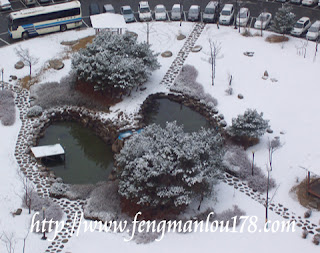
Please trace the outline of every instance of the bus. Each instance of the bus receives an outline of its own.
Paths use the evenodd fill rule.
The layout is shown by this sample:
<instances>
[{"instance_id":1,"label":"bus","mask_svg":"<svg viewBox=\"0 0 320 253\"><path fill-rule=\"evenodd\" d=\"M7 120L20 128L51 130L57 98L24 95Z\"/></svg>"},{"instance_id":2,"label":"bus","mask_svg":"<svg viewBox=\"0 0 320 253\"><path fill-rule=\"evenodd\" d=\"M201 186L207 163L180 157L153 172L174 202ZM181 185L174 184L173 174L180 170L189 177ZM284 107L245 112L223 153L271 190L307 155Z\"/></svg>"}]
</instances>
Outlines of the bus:
<instances>
[{"instance_id":1,"label":"bus","mask_svg":"<svg viewBox=\"0 0 320 253\"><path fill-rule=\"evenodd\" d=\"M30 36L32 36L54 32L59 31L65 31L68 29L79 27L82 25L82 20L81 5L79 1L70 2L58 4L47 6L36 7L22 10L16 12L12 12L8 17L8 31L12 39L17 39L21 38L26 39Z\"/></svg>"}]
</instances>

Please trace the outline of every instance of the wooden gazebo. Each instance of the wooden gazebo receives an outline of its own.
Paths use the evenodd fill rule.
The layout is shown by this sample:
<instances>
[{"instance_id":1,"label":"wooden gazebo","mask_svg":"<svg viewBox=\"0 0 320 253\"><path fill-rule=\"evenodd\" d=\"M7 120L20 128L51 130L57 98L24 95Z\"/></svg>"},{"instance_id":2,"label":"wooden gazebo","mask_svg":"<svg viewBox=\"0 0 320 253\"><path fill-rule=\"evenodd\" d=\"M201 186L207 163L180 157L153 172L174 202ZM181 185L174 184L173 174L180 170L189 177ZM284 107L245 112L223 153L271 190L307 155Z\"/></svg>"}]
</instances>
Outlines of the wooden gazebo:
<instances>
[{"instance_id":1,"label":"wooden gazebo","mask_svg":"<svg viewBox=\"0 0 320 253\"><path fill-rule=\"evenodd\" d=\"M311 156L310 154L307 158L303 163L303 166L300 167L303 168L307 171L307 182L306 187L307 193L320 199L320 154L314 154Z\"/></svg>"}]
</instances>

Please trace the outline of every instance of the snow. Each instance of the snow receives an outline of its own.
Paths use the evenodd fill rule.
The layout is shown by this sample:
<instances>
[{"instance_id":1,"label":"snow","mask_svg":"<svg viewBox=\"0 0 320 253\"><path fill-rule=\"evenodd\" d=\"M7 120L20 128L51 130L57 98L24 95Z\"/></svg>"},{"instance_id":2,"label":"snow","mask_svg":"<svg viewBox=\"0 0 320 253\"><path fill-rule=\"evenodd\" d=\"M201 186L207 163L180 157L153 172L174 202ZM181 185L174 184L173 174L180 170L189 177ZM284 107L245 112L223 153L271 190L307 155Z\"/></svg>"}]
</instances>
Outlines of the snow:
<instances>
[{"instance_id":1,"label":"snow","mask_svg":"<svg viewBox=\"0 0 320 253\"><path fill-rule=\"evenodd\" d=\"M269 119L273 134L265 134L257 145L247 150L248 155L255 150L255 164L264 169L268 161L267 142L279 135L282 147L274 153L272 177L276 180L278 187L269 194L274 197L272 202L283 204L298 216L302 216L306 209L299 204L291 189L306 177L306 171L300 167L305 167L320 175L318 146L320 141L319 128L320 119L319 88L317 75L320 65L319 56L315 57L315 43L308 41L306 58L298 54L298 49L303 44L300 38L292 38L286 43L274 44L266 43L265 39L269 32L265 32L263 37L244 37L231 27L220 26L219 30L213 25L207 25L197 42L203 49L198 53L190 53L185 63L195 66L199 73L197 80L207 92L217 99L219 112L223 114L226 122L230 125L233 118L250 108L264 113L264 118ZM305 240L301 239L301 228L293 233L212 233L166 234L163 240L145 245L138 245L133 242L124 242L125 234L85 233L72 237L65 246L64 252L76 252L80 253L113 251L122 252L170 252L181 251L186 252L205 251L212 249L223 252L297 252L304 251L313 253L319 251L319 247L312 244L310 239ZM14 232L18 241L16 252L21 251L22 241L30 223L30 216L24 208L21 216L12 217L11 213L21 206L22 185L17 173L18 166L14 158L14 149L21 123L18 112L16 122L11 128L0 125L0 158L1 162L0 175L0 231ZM160 53L170 49L174 55L170 58L158 57L162 67L156 71L145 85L146 90L134 92L121 102L111 107L111 113L104 116L111 119L120 111L132 118L147 95L157 92L168 92L168 88L158 85L185 41L177 41L176 36L181 32L188 36L194 24L184 22L180 28L179 22L157 22L150 25L150 42L154 50ZM39 74L50 59L62 57L66 54L66 46L61 45L60 41L68 41L95 34L93 28L79 31L75 30L38 37L0 48L0 66L5 68L4 80L8 82L10 74L21 78L29 73L27 66L21 70L14 69L14 64L19 60L13 49L20 45L24 48L28 48L32 55L40 59L33 69L33 73ZM220 212L236 204L248 214L258 216L258 227L263 228L265 207L244 194L221 182L217 188L217 204L212 200L206 203L213 206L216 212ZM209 46L208 38L221 42L221 53L217 60L215 86L211 86L211 67L208 61ZM71 68L70 59L66 59L64 69L57 71L51 70L45 71L38 77L41 82L58 81L68 74ZM49 242L40 240L39 234L29 234L26 252L44 252L49 245ZM140 41L146 41L146 23L141 23L128 24L128 30L136 32ZM232 87L235 95L227 96L225 91L228 87L228 74L233 76ZM313 211L310 221L318 225L320 217L320 212ZM283 220L270 210L269 215L271 220ZM255 52L253 58L242 55L245 51ZM266 81L261 78L266 69L270 75ZM5 252L4 244L0 241L0 252ZM236 97L240 93L245 97L241 100ZM270 78L276 78L278 82L272 82ZM260 32L250 29L252 33Z\"/></svg>"},{"instance_id":2,"label":"snow","mask_svg":"<svg viewBox=\"0 0 320 253\"><path fill-rule=\"evenodd\" d=\"M125 21L123 17L123 15L111 13L101 13L103 14L99 14L90 16L91 23L93 28L98 29L117 29L126 28L127 26Z\"/></svg>"},{"instance_id":3,"label":"snow","mask_svg":"<svg viewBox=\"0 0 320 253\"><path fill-rule=\"evenodd\" d=\"M61 155L65 153L64 149L63 148L60 144L53 144L55 145L51 145L32 147L31 150L36 158L48 157L49 156Z\"/></svg>"}]
</instances>

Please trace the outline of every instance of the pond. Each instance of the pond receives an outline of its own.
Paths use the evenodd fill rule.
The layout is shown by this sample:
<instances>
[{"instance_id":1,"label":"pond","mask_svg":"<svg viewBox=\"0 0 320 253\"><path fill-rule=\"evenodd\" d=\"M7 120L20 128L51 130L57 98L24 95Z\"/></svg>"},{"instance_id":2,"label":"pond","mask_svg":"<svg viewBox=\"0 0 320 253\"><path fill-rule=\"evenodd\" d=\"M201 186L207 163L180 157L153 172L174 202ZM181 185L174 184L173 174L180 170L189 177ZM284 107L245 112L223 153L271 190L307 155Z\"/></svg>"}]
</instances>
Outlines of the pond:
<instances>
[{"instance_id":1,"label":"pond","mask_svg":"<svg viewBox=\"0 0 320 253\"><path fill-rule=\"evenodd\" d=\"M106 181L110 172L113 168L113 155L111 145L108 145L91 130L82 126L81 124L74 122L55 122L46 129L45 132L44 137L40 139L38 145L48 145L60 143L65 150L66 157L66 161L49 160L45 161L45 165L55 172L55 175L62 178L64 183L75 184L93 184L102 181Z\"/></svg>"},{"instance_id":2,"label":"pond","mask_svg":"<svg viewBox=\"0 0 320 253\"><path fill-rule=\"evenodd\" d=\"M152 105L146 110L145 117L145 122L143 123L150 124L155 123L160 125L160 126L165 128L166 122L176 121L178 125L184 125L184 132L191 132L198 131L202 127L207 128L211 128L210 124L204 116L186 106L183 105L177 102L172 101L166 98L162 98L160 99L154 99Z\"/></svg>"}]
</instances>

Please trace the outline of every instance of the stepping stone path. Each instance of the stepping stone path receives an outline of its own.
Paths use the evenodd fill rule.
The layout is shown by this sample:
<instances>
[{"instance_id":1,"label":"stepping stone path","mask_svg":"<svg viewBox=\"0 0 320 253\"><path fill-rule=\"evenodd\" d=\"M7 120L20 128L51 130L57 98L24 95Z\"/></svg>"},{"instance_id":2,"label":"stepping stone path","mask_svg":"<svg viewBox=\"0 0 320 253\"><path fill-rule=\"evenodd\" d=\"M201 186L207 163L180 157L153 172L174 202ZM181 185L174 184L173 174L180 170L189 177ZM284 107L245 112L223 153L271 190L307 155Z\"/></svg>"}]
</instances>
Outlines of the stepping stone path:
<instances>
[{"instance_id":1,"label":"stepping stone path","mask_svg":"<svg viewBox=\"0 0 320 253\"><path fill-rule=\"evenodd\" d=\"M184 63L195 44L197 40L200 36L205 26L205 24L201 23L197 23L194 27L192 31L186 40L183 46L179 52L176 58L171 65L169 69L166 73L163 79L160 83L161 85L165 85L169 88L174 82L174 81L180 72Z\"/></svg>"},{"instance_id":2,"label":"stepping stone path","mask_svg":"<svg viewBox=\"0 0 320 253\"><path fill-rule=\"evenodd\" d=\"M5 83L5 88L11 90L16 93L15 103L20 112L20 118L22 125L19 132L14 154L20 169L27 178L34 183L38 195L44 197L49 197L49 191L51 184L56 180L50 176L50 173L44 173L43 168L30 153L29 146L33 143L35 136L34 127L48 123L49 119L44 115L38 118L27 118L27 112L30 107L31 100L29 91L20 87L15 84ZM82 211L82 207L85 201L79 200L73 201L63 198L60 199L50 198L56 203L60 205L67 218L63 229L51 243L45 251L47 253L62 252L66 244L79 226L80 219L78 211ZM179 73L187 57L204 28L205 24L200 23L195 25L193 30L185 42L160 84L168 86L172 85L175 79ZM305 229L312 234L317 234L320 230L320 226L312 223L307 219L298 216L287 208L280 204L270 203L269 209L286 219L294 220L297 222L297 226ZM246 194L254 200L264 205L266 200L260 193L253 190L244 182L228 173L224 173L221 179L223 182ZM76 229L73 232L72 228ZM75 220L76 213L77 215Z\"/></svg>"},{"instance_id":3,"label":"stepping stone path","mask_svg":"<svg viewBox=\"0 0 320 253\"><path fill-rule=\"evenodd\" d=\"M270 210L277 214L285 219L296 222L296 227L299 227L308 231L308 233L312 235L318 233L320 230L320 226L312 223L309 219L304 218L301 216L297 216L295 212L290 211L290 209L279 203L269 202L269 210ZM241 181L240 179L230 174L225 172L221 178L222 182L234 187L237 190L247 195L252 199L265 206L266 198L265 196L249 187L246 182ZM269 200L270 202L270 197Z\"/></svg>"}]
</instances>

